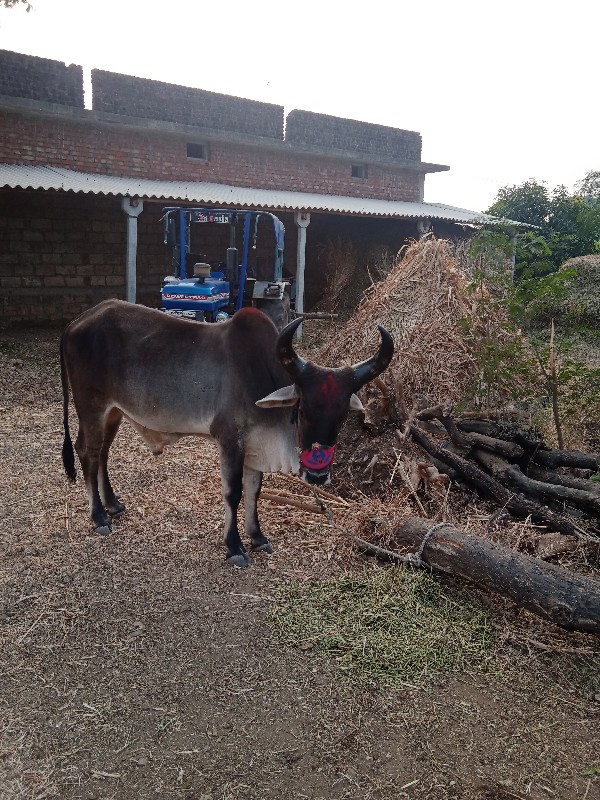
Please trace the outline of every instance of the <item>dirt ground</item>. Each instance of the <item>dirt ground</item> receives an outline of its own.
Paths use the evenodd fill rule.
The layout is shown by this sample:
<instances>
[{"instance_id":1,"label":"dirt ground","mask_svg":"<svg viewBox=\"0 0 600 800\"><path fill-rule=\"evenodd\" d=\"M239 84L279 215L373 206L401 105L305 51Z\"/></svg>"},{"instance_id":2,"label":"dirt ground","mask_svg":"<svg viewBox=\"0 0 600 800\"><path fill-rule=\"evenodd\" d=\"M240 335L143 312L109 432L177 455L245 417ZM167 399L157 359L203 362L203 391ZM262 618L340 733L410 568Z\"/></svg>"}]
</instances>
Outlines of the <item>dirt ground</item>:
<instances>
[{"instance_id":1,"label":"dirt ground","mask_svg":"<svg viewBox=\"0 0 600 800\"><path fill-rule=\"evenodd\" d=\"M509 800L513 798L600 799L600 643L590 637L565 633L524 614L509 604L448 583L449 589L485 604L503 633L496 669L439 677L427 688L369 689L339 679L334 664L309 651L285 649L269 621L282 583L381 567L352 551L314 515L261 501L263 526L276 549L272 556L256 555L249 570L234 570L224 562L217 454L210 443L187 439L156 459L124 424L112 451L113 483L129 509L108 538L92 533L83 484L68 485L61 466L62 406L58 368L57 330L0 333L0 638L0 800L172 798L176 800L369 800ZM279 485L271 476L266 488Z\"/></svg>"}]
</instances>

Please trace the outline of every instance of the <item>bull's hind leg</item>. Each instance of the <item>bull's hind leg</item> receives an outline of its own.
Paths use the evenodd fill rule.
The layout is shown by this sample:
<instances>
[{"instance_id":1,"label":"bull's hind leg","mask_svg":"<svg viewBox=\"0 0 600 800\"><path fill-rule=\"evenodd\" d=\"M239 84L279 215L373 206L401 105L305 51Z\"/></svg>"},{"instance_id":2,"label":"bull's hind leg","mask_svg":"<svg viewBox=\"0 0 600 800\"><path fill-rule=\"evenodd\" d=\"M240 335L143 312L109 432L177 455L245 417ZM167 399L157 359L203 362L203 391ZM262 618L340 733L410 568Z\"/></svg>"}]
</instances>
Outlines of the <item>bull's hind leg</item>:
<instances>
[{"instance_id":1,"label":"bull's hind leg","mask_svg":"<svg viewBox=\"0 0 600 800\"><path fill-rule=\"evenodd\" d=\"M106 510L111 517L117 517L124 513L125 507L116 496L113 489L109 478L107 464L109 451L117 433L123 417L122 411L114 407L109 413L106 418L104 426L104 435L102 447L100 453L98 475L98 486L101 499Z\"/></svg>"},{"instance_id":2,"label":"bull's hind leg","mask_svg":"<svg viewBox=\"0 0 600 800\"><path fill-rule=\"evenodd\" d=\"M257 503L262 484L263 473L245 465L243 476L244 501L245 511L245 530L251 541L251 550L259 552L272 553L273 549L270 543L262 533L258 517L257 507Z\"/></svg>"},{"instance_id":3,"label":"bull's hind leg","mask_svg":"<svg viewBox=\"0 0 600 800\"><path fill-rule=\"evenodd\" d=\"M93 522L98 533L103 534L110 534L111 519L107 513L102 502L99 491L99 474L100 456L104 440L103 425L100 416L94 426L88 423L84 426L81 422L75 446L80 460L83 475L87 490L90 513Z\"/></svg>"}]
</instances>

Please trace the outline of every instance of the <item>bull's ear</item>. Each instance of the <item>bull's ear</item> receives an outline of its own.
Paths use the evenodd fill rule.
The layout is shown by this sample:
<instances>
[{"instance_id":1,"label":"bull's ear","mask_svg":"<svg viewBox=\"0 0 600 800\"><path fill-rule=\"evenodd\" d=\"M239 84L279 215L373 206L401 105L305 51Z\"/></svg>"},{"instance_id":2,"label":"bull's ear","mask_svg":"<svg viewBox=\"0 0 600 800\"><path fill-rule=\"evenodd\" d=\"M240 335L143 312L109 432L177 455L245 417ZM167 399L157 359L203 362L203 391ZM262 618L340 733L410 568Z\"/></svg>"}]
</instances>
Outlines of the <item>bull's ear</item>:
<instances>
[{"instance_id":1,"label":"bull's ear","mask_svg":"<svg viewBox=\"0 0 600 800\"><path fill-rule=\"evenodd\" d=\"M359 412L364 411L364 407L361 401L357 395L353 393L351 396L349 410L352 411Z\"/></svg>"},{"instance_id":2,"label":"bull's ear","mask_svg":"<svg viewBox=\"0 0 600 800\"><path fill-rule=\"evenodd\" d=\"M265 397L255 402L258 407L265 408L283 407L295 405L299 401L299 396L294 385L289 385L276 391Z\"/></svg>"}]
</instances>

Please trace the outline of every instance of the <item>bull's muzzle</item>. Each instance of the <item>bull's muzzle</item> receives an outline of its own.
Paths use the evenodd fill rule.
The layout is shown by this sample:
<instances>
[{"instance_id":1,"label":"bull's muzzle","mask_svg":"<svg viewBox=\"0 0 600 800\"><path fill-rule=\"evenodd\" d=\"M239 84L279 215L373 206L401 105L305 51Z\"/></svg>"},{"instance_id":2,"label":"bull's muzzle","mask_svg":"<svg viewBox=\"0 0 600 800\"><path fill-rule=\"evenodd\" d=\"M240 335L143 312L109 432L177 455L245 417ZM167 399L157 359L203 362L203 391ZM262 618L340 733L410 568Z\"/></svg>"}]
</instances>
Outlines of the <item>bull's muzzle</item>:
<instances>
[{"instance_id":1,"label":"bull's muzzle","mask_svg":"<svg viewBox=\"0 0 600 800\"><path fill-rule=\"evenodd\" d=\"M300 451L300 477L309 484L326 484L331 482L331 468L335 453L335 447L322 447L317 444L311 448Z\"/></svg>"}]
</instances>

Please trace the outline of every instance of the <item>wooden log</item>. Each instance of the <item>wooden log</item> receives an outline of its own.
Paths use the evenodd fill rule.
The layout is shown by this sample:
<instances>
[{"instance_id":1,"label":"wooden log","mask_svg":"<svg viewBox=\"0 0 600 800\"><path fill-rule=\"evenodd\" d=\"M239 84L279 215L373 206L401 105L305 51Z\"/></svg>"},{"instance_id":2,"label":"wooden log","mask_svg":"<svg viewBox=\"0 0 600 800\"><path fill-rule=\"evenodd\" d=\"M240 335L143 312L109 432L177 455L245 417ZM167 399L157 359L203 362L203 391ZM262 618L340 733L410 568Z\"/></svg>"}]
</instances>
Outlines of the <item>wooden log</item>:
<instances>
[{"instance_id":1,"label":"wooden log","mask_svg":"<svg viewBox=\"0 0 600 800\"><path fill-rule=\"evenodd\" d=\"M294 319L298 318L314 320L327 320L332 321L338 318L338 313L320 312L299 312L293 311L292 315Z\"/></svg>"},{"instance_id":2,"label":"wooden log","mask_svg":"<svg viewBox=\"0 0 600 800\"><path fill-rule=\"evenodd\" d=\"M451 409L445 409L443 406L439 405L422 410L415 415L416 420L428 421L436 419L441 422L448 433L452 441L457 447L465 450L469 448L471 444L469 437L459 430L451 413Z\"/></svg>"},{"instance_id":3,"label":"wooden log","mask_svg":"<svg viewBox=\"0 0 600 800\"><path fill-rule=\"evenodd\" d=\"M575 467L597 471L600 467L600 453L589 453L578 451L559 450L547 449L539 449L534 452L532 457L534 462L544 467L554 469L561 467Z\"/></svg>"},{"instance_id":4,"label":"wooden log","mask_svg":"<svg viewBox=\"0 0 600 800\"><path fill-rule=\"evenodd\" d=\"M467 432L459 428L450 410L439 405L424 410L415 415L417 420L430 420L435 419L439 420L447 431L452 441L458 448L465 449L474 446L486 449L514 460L519 460L525 455L522 447L512 441L475 431Z\"/></svg>"},{"instance_id":5,"label":"wooden log","mask_svg":"<svg viewBox=\"0 0 600 800\"><path fill-rule=\"evenodd\" d=\"M530 516L536 522L546 525L553 530L583 539L593 539L571 519L563 515L551 511L545 507L507 488L474 464L440 446L429 436L415 425L410 425L411 436L424 450L443 463L447 464L460 474L462 478L510 512L522 517Z\"/></svg>"},{"instance_id":6,"label":"wooden log","mask_svg":"<svg viewBox=\"0 0 600 800\"><path fill-rule=\"evenodd\" d=\"M590 492L596 495L600 496L600 482L583 478L575 477L572 475L556 473L542 468L534 464L530 464L527 471L528 476L536 480L580 490Z\"/></svg>"},{"instance_id":7,"label":"wooden log","mask_svg":"<svg viewBox=\"0 0 600 800\"><path fill-rule=\"evenodd\" d=\"M465 419L464 417L457 420L457 424L458 428L466 433L476 433L498 439L513 442L521 446L525 451L529 452L538 448L544 448L544 442L534 431L521 430L511 423L500 423L489 420Z\"/></svg>"},{"instance_id":8,"label":"wooden log","mask_svg":"<svg viewBox=\"0 0 600 800\"><path fill-rule=\"evenodd\" d=\"M311 513L320 514L324 513L321 506L301 498L293 498L273 493L266 491L262 491L260 495L260 499L269 501L277 504L288 505L292 506Z\"/></svg>"},{"instance_id":9,"label":"wooden log","mask_svg":"<svg viewBox=\"0 0 600 800\"><path fill-rule=\"evenodd\" d=\"M473 456L498 479L507 482L513 487L535 499L550 500L561 502L573 507L583 509L595 515L600 517L600 495L587 491L558 484L552 484L533 479L523 474L520 468L495 455L481 451L476 451Z\"/></svg>"},{"instance_id":10,"label":"wooden log","mask_svg":"<svg viewBox=\"0 0 600 800\"><path fill-rule=\"evenodd\" d=\"M475 446L503 456L512 460L520 460L525 454L523 449L520 445L513 442L491 437L473 432L468 434L469 438Z\"/></svg>"},{"instance_id":11,"label":"wooden log","mask_svg":"<svg viewBox=\"0 0 600 800\"><path fill-rule=\"evenodd\" d=\"M474 419L461 417L457 421L457 425L459 429L467 433L475 432L484 435L496 438L502 438L508 435L508 431L498 423L491 420Z\"/></svg>"},{"instance_id":12,"label":"wooden log","mask_svg":"<svg viewBox=\"0 0 600 800\"><path fill-rule=\"evenodd\" d=\"M518 605L564 628L600 635L600 582L573 573L561 567L543 562L500 545L461 531L448 523L427 536L432 526L431 521L412 516L395 530L396 540L413 548L418 548L423 562L434 570L462 577L493 593L507 597Z\"/></svg>"}]
</instances>

